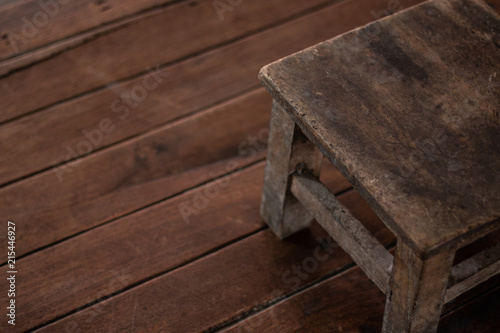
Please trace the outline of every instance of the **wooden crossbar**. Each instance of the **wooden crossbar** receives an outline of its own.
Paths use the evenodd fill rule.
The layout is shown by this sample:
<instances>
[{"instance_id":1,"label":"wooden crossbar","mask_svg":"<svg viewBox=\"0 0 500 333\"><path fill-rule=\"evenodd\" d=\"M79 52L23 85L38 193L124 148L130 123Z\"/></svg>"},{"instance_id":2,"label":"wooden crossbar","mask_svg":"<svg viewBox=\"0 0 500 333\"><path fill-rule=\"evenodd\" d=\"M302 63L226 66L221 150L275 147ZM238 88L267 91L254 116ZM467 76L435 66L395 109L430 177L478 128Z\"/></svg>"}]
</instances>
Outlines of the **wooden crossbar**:
<instances>
[{"instance_id":1,"label":"wooden crossbar","mask_svg":"<svg viewBox=\"0 0 500 333\"><path fill-rule=\"evenodd\" d=\"M379 288L382 292L386 292L393 260L393 256L373 236L349 211L323 184L313 177L305 175L293 174L290 190L293 194L309 211L322 226L333 238L352 258L356 263Z\"/></svg>"},{"instance_id":2,"label":"wooden crossbar","mask_svg":"<svg viewBox=\"0 0 500 333\"><path fill-rule=\"evenodd\" d=\"M500 272L500 243L475 255L452 267L450 275L450 281L452 285L447 290L445 298L445 302L448 302L454 299L461 294L481 283Z\"/></svg>"}]
</instances>

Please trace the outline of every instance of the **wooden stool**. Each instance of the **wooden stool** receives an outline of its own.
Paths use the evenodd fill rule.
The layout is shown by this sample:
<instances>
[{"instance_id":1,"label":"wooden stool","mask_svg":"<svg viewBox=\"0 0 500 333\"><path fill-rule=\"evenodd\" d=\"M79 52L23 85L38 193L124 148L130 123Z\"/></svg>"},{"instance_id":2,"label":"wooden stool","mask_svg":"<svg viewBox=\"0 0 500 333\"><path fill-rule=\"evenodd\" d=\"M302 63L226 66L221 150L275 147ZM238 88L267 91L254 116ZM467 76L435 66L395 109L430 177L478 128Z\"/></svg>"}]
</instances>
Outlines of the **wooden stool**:
<instances>
[{"instance_id":1,"label":"wooden stool","mask_svg":"<svg viewBox=\"0 0 500 333\"><path fill-rule=\"evenodd\" d=\"M453 261L456 250L500 228L500 18L484 3L472 0L437 0L427 2L314 46L270 64L261 70L260 79L274 98L261 214L275 233L282 238L308 226L314 217L387 296L383 325L383 332L436 332L443 304L499 272L500 268L500 244L492 247L454 266ZM317 179L323 154L340 170L395 235L399 241L394 258Z\"/></svg>"}]
</instances>

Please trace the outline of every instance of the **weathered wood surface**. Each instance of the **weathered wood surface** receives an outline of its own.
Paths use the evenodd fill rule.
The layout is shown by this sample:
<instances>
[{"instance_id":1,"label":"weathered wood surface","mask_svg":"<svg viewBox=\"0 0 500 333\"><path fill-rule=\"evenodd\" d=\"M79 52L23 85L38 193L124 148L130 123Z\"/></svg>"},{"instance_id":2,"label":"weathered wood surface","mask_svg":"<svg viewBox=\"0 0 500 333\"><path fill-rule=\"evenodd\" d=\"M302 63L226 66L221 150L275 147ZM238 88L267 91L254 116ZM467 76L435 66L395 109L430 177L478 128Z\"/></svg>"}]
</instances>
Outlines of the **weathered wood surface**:
<instances>
[{"instance_id":1,"label":"weathered wood surface","mask_svg":"<svg viewBox=\"0 0 500 333\"><path fill-rule=\"evenodd\" d=\"M95 92L12 122L0 127L0 144L2 151L0 155L0 185L66 161L68 146L75 150L80 141L87 140L81 131L91 131L99 127L99 123L103 117L110 118L116 126L112 133L106 133L99 145L93 147L93 151L126 139L188 114L195 112L258 86L257 72L264 65L298 50L373 20L371 12L383 10L386 0L358 0L343 2L228 45L164 68L158 77L161 81L155 89L147 91L147 97L139 103L134 102L130 105L120 97L123 93L128 94L136 87L141 87L147 74L118 84L106 90ZM46 76L56 84L62 84L60 79L48 75L55 63L44 69L40 69L40 75ZM160 60L155 58L148 64L144 58L142 70L149 65L155 69ZM60 98L58 89L49 91L56 99ZM112 42L124 46L125 41L117 39ZM86 57L76 51L74 57ZM30 142L22 145L17 144L20 140ZM163 52L156 52L155 57L163 56ZM354 18L348 13L358 13ZM17 95L15 105L20 105ZM17 161L15 168L12 164L13 160ZM0 98L2 106L6 101ZM136 65L135 61L127 66ZM42 62L41 67L48 65ZM29 88L23 86L22 91Z\"/></svg>"},{"instance_id":2,"label":"weathered wood surface","mask_svg":"<svg viewBox=\"0 0 500 333\"><path fill-rule=\"evenodd\" d=\"M317 5L325 0L305 0L290 2L285 0L265 1L244 1L238 8L237 15L227 15L222 22L214 8L211 0L203 0L192 6L192 1L183 1L167 7L155 15L102 34L51 57L33 66L18 70L3 78L0 93L2 104L1 122L45 107L130 77L146 74L148 69L185 58L242 37L252 32L287 19ZM30 84L37 82L37 89L32 89ZM175 19L182 16L183 20ZM24 103L18 103L21 98Z\"/></svg>"},{"instance_id":3,"label":"weathered wood surface","mask_svg":"<svg viewBox=\"0 0 500 333\"><path fill-rule=\"evenodd\" d=\"M334 243L329 243L325 232L318 224L313 224L312 228L290 238L286 241L279 241L270 230L265 230L173 271L146 282L134 288L56 322L43 328L38 332L52 332L60 330L70 325L80 328L84 332L97 327L102 330L134 331L134 327L146 331L180 332L185 331L200 332L234 320L252 311L254 307L274 302L312 282L352 264L351 259ZM369 229L380 234L383 244L391 244L394 240L393 236L355 191L350 191L340 196L341 201L368 225ZM260 202L260 193L255 192L255 198L250 202ZM215 223L211 220L205 224ZM90 317L97 312L98 316Z\"/></svg>"},{"instance_id":4,"label":"weathered wood surface","mask_svg":"<svg viewBox=\"0 0 500 333\"><path fill-rule=\"evenodd\" d=\"M377 289L360 269L356 267L333 277L277 304L271 306L222 331L228 333L255 332L269 333L280 332L311 332L320 333L343 332L375 333L380 331L382 327L383 306L385 298L383 293ZM438 332L497 332L498 326L498 313L500 309L500 294L498 288L484 296L475 299L470 303L465 302L455 311L450 312L443 316L439 325Z\"/></svg>"},{"instance_id":5,"label":"weathered wood surface","mask_svg":"<svg viewBox=\"0 0 500 333\"><path fill-rule=\"evenodd\" d=\"M441 246L452 248L458 243L462 245L500 227L500 119L499 115L500 105L500 17L489 8L475 1L451 0L425 3L407 11L310 48L265 67L260 74L263 82L304 131L354 185L394 232L420 254L438 251Z\"/></svg>"},{"instance_id":6,"label":"weathered wood surface","mask_svg":"<svg viewBox=\"0 0 500 333\"><path fill-rule=\"evenodd\" d=\"M497 244L461 262L452 268L450 276L451 286L446 293L445 302L449 302L464 292L474 287L480 283L485 281L500 272L500 243Z\"/></svg>"},{"instance_id":7,"label":"weathered wood surface","mask_svg":"<svg viewBox=\"0 0 500 333\"><path fill-rule=\"evenodd\" d=\"M261 215L276 235L282 239L296 232L309 226L312 221L313 217L308 208L304 207L290 192L291 174L302 167L307 169L315 177L319 178L323 155L303 134L293 121L274 100L271 112L269 146L266 161L266 169L262 194Z\"/></svg>"},{"instance_id":8,"label":"weathered wood surface","mask_svg":"<svg viewBox=\"0 0 500 333\"><path fill-rule=\"evenodd\" d=\"M385 294L393 262L393 257L378 241L334 196L323 184L308 174L306 175L293 175L290 190L293 194L309 211L315 218L325 229L353 259L356 263L378 287Z\"/></svg>"},{"instance_id":9,"label":"weathered wood surface","mask_svg":"<svg viewBox=\"0 0 500 333\"><path fill-rule=\"evenodd\" d=\"M19 260L18 265L24 269L19 274L17 301L19 318L30 318L30 320L19 320L15 331L30 329L88 304L103 300L112 294L159 274L166 272L213 251L221 246L260 229L264 226L258 215L262 185L254 180L263 178L263 163L233 175L227 176L191 191L138 212ZM1 271L7 275L8 268L4 266ZM6 296L1 295L0 300L2 305ZM2 286L8 286L2 280Z\"/></svg>"},{"instance_id":10,"label":"weathered wood surface","mask_svg":"<svg viewBox=\"0 0 500 333\"><path fill-rule=\"evenodd\" d=\"M386 294L387 298L384 313L382 332L387 333L395 332L422 333L436 332L445 298L448 280L453 262L455 251L444 251L422 261L406 244L398 241L390 279Z\"/></svg>"},{"instance_id":11,"label":"weathered wood surface","mask_svg":"<svg viewBox=\"0 0 500 333\"><path fill-rule=\"evenodd\" d=\"M18 296L19 317L32 318L15 326L18 330L30 329L89 304L102 301L112 294L158 275L172 270L264 227L259 215L259 209L262 184L263 172L264 161L256 165L221 178L183 194L169 199L31 255L18 261L18 265L24 269L19 275ZM337 170L327 165L324 169L323 179L335 193L350 187ZM354 209L364 208L359 199ZM67 296L70 289L73 297ZM2 272L8 271L4 265ZM92 271L92 279L87 277ZM134 235L133 241L129 235Z\"/></svg>"},{"instance_id":12,"label":"weathered wood surface","mask_svg":"<svg viewBox=\"0 0 500 333\"><path fill-rule=\"evenodd\" d=\"M203 183L216 177L264 158L269 122L270 99L264 91L258 90L159 129L155 131L70 163L54 170L53 169L0 189L0 211L18 224L23 231L18 237L17 256L21 255L101 224ZM6 247L7 238L0 238L0 246ZM7 258L0 258L3 263Z\"/></svg>"},{"instance_id":13,"label":"weathered wood surface","mask_svg":"<svg viewBox=\"0 0 500 333\"><path fill-rule=\"evenodd\" d=\"M63 183L47 177L48 172L32 175L56 163L65 162L65 145L74 145L85 138L81 131L93 129L110 111L110 105L125 88L129 90L143 81L141 61L126 63L137 77L120 82L107 92L99 90L3 125L13 125L0 142L0 159L7 155L0 169L0 184L27 177L2 189L1 211L9 215L15 208L21 246L47 246L20 259L18 327L32 327L54 320L43 332L69 331L98 331L122 331L120 325L136 331L166 327L166 331L194 331L240 321L256 313L263 326L244 326L241 331L264 331L268 319L272 320L274 331L294 331L331 332L330 319L348 332L352 322L362 322L360 331L380 331L382 299L378 300L379 317L370 307L355 301L367 299L378 290L360 273L364 282L351 289L346 283L334 288L332 294L323 291L291 311L264 318L259 313L261 309L285 306L298 295L314 290L311 286L352 265L350 258L335 246L329 258L318 263L318 268L303 279L293 272L294 266L311 265L309 257L328 254L318 245L317 236L325 239L326 233L314 222L312 228L280 243L268 230L246 237L263 226L257 216L263 165L229 176L231 190L221 192L202 213L191 215L190 226L169 224L180 220L175 203L205 191L207 185L196 187L218 176L260 160L265 156L261 142L253 141L263 122L268 127L270 99L264 91L249 91L257 86L256 71L265 63L379 17L398 8L386 0L349 0L318 10L306 9L286 18L291 21L271 29L277 22L262 26L263 31L227 45L221 45L200 55L163 67L169 74L167 88L150 91L146 100L114 132L106 136L98 152L84 158ZM392 244L395 238L354 191L341 195L341 201L362 221L382 244ZM495 328L483 305L483 313L463 310L460 315L464 329L485 333ZM61 52L72 46L88 51L81 42L97 33L110 33L122 20L49 45ZM324 162L321 178L334 192L344 190L350 185ZM496 276L449 303L455 308L484 291L491 282L499 284ZM23 54L30 64L51 54L47 47ZM44 80L56 82L46 66L40 77L24 83L27 89ZM131 17L129 22L139 22L165 11L168 7ZM231 15L247 14L234 9L221 24L232 30ZM8 207L3 203L12 195L24 205ZM352 295L364 295L349 299L336 296L343 287ZM194 41L187 39L176 43L178 49ZM106 85L114 82L104 78L93 85ZM37 236L30 229L41 221ZM49 247L53 235L61 242ZM259 119L242 118L241 111ZM5 99L1 99L0 112L3 117ZM129 57L124 45L119 56ZM210 110L205 109L222 101L227 102ZM407 6L417 2L404 0L400 5ZM242 194L236 190L245 185L248 191ZM14 102L22 105L24 92ZM228 134L237 143L219 133L229 130ZM158 228L169 229L166 235L158 233ZM158 52L151 61L166 56ZM6 291L5 279L1 279L0 287ZM205 240L212 232L215 236L212 241ZM58 104L65 95L53 98ZM108 40L120 46L118 38ZM188 142L194 137L194 145L191 149ZM175 16L174 20L184 20L184 16ZM134 266L135 272L122 269ZM1 294L0 305L7 299ZM9 1L19 6L23 1ZM142 290L149 294L141 299ZM76 86L75 96L82 91ZM0 320L0 332L5 328ZM165 143L169 151L162 150ZM4 149L7 143L10 154Z\"/></svg>"},{"instance_id":14,"label":"weathered wood surface","mask_svg":"<svg viewBox=\"0 0 500 333\"><path fill-rule=\"evenodd\" d=\"M16 1L0 7L0 61L13 57L31 50L66 38L73 35L134 14L151 7L167 4L174 0L144 0L140 1L128 0L107 0L97 1L93 0L65 1L52 0L44 1L30 0L28 1Z\"/></svg>"}]
</instances>

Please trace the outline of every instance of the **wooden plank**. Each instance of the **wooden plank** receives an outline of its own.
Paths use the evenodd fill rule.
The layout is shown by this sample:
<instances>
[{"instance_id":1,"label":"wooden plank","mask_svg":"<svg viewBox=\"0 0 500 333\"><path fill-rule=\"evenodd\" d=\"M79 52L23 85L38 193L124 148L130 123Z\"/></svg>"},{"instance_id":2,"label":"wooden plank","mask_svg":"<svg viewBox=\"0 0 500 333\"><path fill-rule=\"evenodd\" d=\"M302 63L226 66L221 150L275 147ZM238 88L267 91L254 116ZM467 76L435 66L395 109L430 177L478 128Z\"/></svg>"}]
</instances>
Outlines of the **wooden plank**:
<instances>
[{"instance_id":1,"label":"wooden plank","mask_svg":"<svg viewBox=\"0 0 500 333\"><path fill-rule=\"evenodd\" d=\"M124 93L129 94L132 89L143 86L144 76L113 86L108 90L97 92L51 108L39 113L0 126L0 143L2 151L0 155L0 185L60 163L79 154L76 146L82 141L87 140L81 131L91 131L99 127L99 122L105 117L111 119L116 126L114 132L105 134L100 144L91 146L94 151L143 132L177 118L196 111L259 85L256 74L260 68L269 62L367 22L372 19L371 10L380 11L386 4L386 0L364 1L346 1L294 21L175 65L163 68L161 75L157 76L161 81L155 89L148 91L148 95L142 102L129 105L119 97ZM77 153L69 154L68 147ZM25 141L26 144L19 145L18 141ZM355 18L349 13L356 13Z\"/></svg>"},{"instance_id":2,"label":"wooden plank","mask_svg":"<svg viewBox=\"0 0 500 333\"><path fill-rule=\"evenodd\" d=\"M499 243L463 261L452 268L450 276L451 288L450 286L446 293L445 302L448 302L454 299L459 295L492 277L500 272L500 243Z\"/></svg>"},{"instance_id":3,"label":"wooden plank","mask_svg":"<svg viewBox=\"0 0 500 333\"><path fill-rule=\"evenodd\" d=\"M337 246L325 240L327 235L320 226L314 223L311 229L294 235L284 242L276 238L270 230L265 230L193 262L188 265L156 278L127 291L40 329L39 332L55 332L72 326L73 330L79 329L83 332L98 328L102 330L134 331L138 327L145 331L151 330L169 332L199 331L211 329L251 311L254 306L277 301L282 297L351 263L350 258ZM341 199L350 209L370 219L366 223L370 228L383 234L384 243L388 244L394 240L391 234L383 232L384 226L354 191L341 195ZM256 192L251 202L258 202L261 194ZM206 220L207 226L213 222Z\"/></svg>"},{"instance_id":4,"label":"wooden plank","mask_svg":"<svg viewBox=\"0 0 500 333\"><path fill-rule=\"evenodd\" d=\"M62 172L63 182L59 182L57 174L52 170L0 189L0 209L24 231L18 236L19 246L16 252L18 256L114 219L219 176L264 158L268 135L270 98L262 88L174 124L166 126L148 134L69 164L56 172ZM0 246L6 245L6 238L0 238ZM349 186L345 179L342 184Z\"/></svg>"},{"instance_id":5,"label":"wooden plank","mask_svg":"<svg viewBox=\"0 0 500 333\"><path fill-rule=\"evenodd\" d=\"M208 184L130 215L21 259L17 261L18 267L23 267L18 276L17 295L18 316L31 319L23 321L19 320L16 329L23 330L30 329L93 302L100 301L121 290L149 278L173 269L228 243L264 227L259 215L264 161L257 165L213 181ZM335 192L345 190L349 185L333 167L324 168L324 179ZM6 296L1 296L0 305L4 302ZM70 289L73 296L67 296ZM4 265L4 272L9 269ZM90 271L93 278L88 277Z\"/></svg>"},{"instance_id":6,"label":"wooden plank","mask_svg":"<svg viewBox=\"0 0 500 333\"><path fill-rule=\"evenodd\" d=\"M127 0L123 1L115 0L94 1L86 0L76 2L72 1L61 1L55 0L41 1L31 0L29 1L17 1L7 6L0 7L0 36L3 40L0 44L0 61L13 57L26 52L102 25L126 17L155 6L168 4L174 0L151 0L139 1Z\"/></svg>"},{"instance_id":7,"label":"wooden plank","mask_svg":"<svg viewBox=\"0 0 500 333\"><path fill-rule=\"evenodd\" d=\"M319 177L323 155L302 133L293 121L277 103L273 101L270 125L270 135L269 139L261 207L260 211L263 218L277 236L282 239L287 237L296 232L309 226L313 218L312 214L290 193L291 174L299 168L306 168L317 177Z\"/></svg>"},{"instance_id":8,"label":"wooden plank","mask_svg":"<svg viewBox=\"0 0 500 333\"><path fill-rule=\"evenodd\" d=\"M276 332L314 332L318 333L343 332L381 332L385 297L369 280L358 266L318 284L246 318L223 330L226 333L257 332L267 333ZM498 311L500 307L497 288L494 292L478 298L477 296L497 286L500 279L490 285L488 289L476 292L454 306L459 308L447 313L442 317L437 332L472 332L476 333L495 332L498 325Z\"/></svg>"},{"instance_id":9,"label":"wooden plank","mask_svg":"<svg viewBox=\"0 0 500 333\"><path fill-rule=\"evenodd\" d=\"M161 8L156 8L149 10L145 10L145 12L138 13L130 17L119 19L114 21L83 32L54 42L49 44L4 60L0 61L0 78L19 69L35 64L71 48L76 47L98 36L123 27L133 22L139 21L146 17L152 16L163 9ZM12 45L13 41L11 40L8 44Z\"/></svg>"},{"instance_id":10,"label":"wooden plank","mask_svg":"<svg viewBox=\"0 0 500 333\"><path fill-rule=\"evenodd\" d=\"M3 105L0 122L8 120L72 97L138 74L146 72L148 68L167 63L201 52L243 36L251 32L279 22L312 8L328 0L298 1L290 2L285 0L263 1L265 0L243 2L237 8L237 14L232 15L226 14L224 21L219 18L211 0L198 1L196 6L191 6L192 2L185 1L167 7L156 15L103 34L45 60L33 66L18 70L2 79L2 88L0 92L0 99ZM35 90L28 82L38 82Z\"/></svg>"},{"instance_id":11,"label":"wooden plank","mask_svg":"<svg viewBox=\"0 0 500 333\"><path fill-rule=\"evenodd\" d=\"M226 333L257 332L261 333L282 332L313 332L317 333L346 332L381 332L385 296L370 281L359 267L355 267L341 274L329 279L260 312L222 331Z\"/></svg>"},{"instance_id":12,"label":"wooden plank","mask_svg":"<svg viewBox=\"0 0 500 333\"><path fill-rule=\"evenodd\" d=\"M500 167L500 124L494 110L500 109L500 81L494 78L500 59L498 36L500 32L500 17L488 7L473 0L450 0L428 2L287 57L265 67L260 76L271 93L295 120L304 132L354 185L395 233L421 256L460 246L500 228L500 175L497 171Z\"/></svg>"},{"instance_id":13,"label":"wooden plank","mask_svg":"<svg viewBox=\"0 0 500 333\"><path fill-rule=\"evenodd\" d=\"M334 196L326 187L317 180L309 175L302 175L294 174L292 178L290 190L294 195L311 213L315 218L353 259L379 288L382 292L386 292L393 261L393 256L378 241Z\"/></svg>"},{"instance_id":14,"label":"wooden plank","mask_svg":"<svg viewBox=\"0 0 500 333\"><path fill-rule=\"evenodd\" d=\"M384 294L375 288L361 270L357 267L323 282L241 321L222 331L228 333L255 332L269 333L280 332L313 332L320 333L343 332L380 332L382 325ZM497 288L495 291L484 296L474 299L471 303L463 302L464 306L443 316L437 332L468 332L472 333L495 332L498 325L499 293Z\"/></svg>"},{"instance_id":15,"label":"wooden plank","mask_svg":"<svg viewBox=\"0 0 500 333\"><path fill-rule=\"evenodd\" d=\"M263 179L263 162L236 174L224 177L194 190L158 204L61 243L17 261L19 269L16 300L17 311L16 331L22 331L30 329L87 304L100 300L122 289L186 263L244 235L254 232L264 226L258 214L262 184L258 179ZM6 303L6 295L1 295L0 304ZM8 269L5 265L2 270L5 276ZM2 286L8 286L2 280Z\"/></svg>"},{"instance_id":16,"label":"wooden plank","mask_svg":"<svg viewBox=\"0 0 500 333\"><path fill-rule=\"evenodd\" d=\"M202 183L265 157L269 120L270 97L260 89L191 117L164 127L150 133L68 164L61 169L51 170L0 189L0 211L19 226L17 256L21 255L101 224ZM6 238L0 238L0 246L6 246ZM59 181L58 174L63 181Z\"/></svg>"}]
</instances>

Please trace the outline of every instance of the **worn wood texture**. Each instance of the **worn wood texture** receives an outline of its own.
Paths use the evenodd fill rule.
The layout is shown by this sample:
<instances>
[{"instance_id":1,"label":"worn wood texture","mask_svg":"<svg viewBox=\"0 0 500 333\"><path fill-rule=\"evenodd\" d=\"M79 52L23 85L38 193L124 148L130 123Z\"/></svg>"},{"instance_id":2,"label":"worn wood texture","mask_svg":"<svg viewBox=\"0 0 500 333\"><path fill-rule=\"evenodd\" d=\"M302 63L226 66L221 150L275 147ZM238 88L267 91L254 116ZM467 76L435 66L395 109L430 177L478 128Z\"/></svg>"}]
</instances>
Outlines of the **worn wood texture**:
<instances>
[{"instance_id":1,"label":"worn wood texture","mask_svg":"<svg viewBox=\"0 0 500 333\"><path fill-rule=\"evenodd\" d=\"M0 184L19 180L2 189L1 211L8 216L15 208L20 250L25 251L24 244L35 247L36 251L19 259L18 314L17 331L47 323L44 332L131 331L212 331L247 318L256 318L259 325L242 327L240 332L289 332L380 331L384 297L360 271L349 283L332 286L329 290L313 287L320 280L332 281L353 262L314 221L311 228L280 242L267 229L249 237L264 224L257 216L264 164L246 169L248 165L265 158L260 126L268 127L270 99L265 92L251 90L257 87L256 72L266 63L419 1L349 0L314 10L305 1L298 4L281 1L277 10L287 12L286 6L304 5L303 9L285 18L281 21L270 21L267 15L259 15L268 23L252 25L261 32L244 32L242 40L223 41L186 55L180 51L162 68L168 75L157 89L148 92L148 97L122 122L110 108L113 101L143 82L146 65L154 68L166 55L152 51L151 63L141 63L141 55L126 63L134 77L116 83L112 77L92 82L85 77L83 85L107 86L80 96L82 86L75 85L75 100L69 88L58 96L59 82L53 92L39 83L53 84L67 74L74 74L64 62L64 72L44 65L58 52L62 60L79 62L77 51L70 57L62 57L73 48L85 51L82 56L92 57L88 66L106 70L97 63L106 57L102 53L91 54L86 46L129 25L142 28L134 34L153 50L158 39L148 38L146 19L163 27L177 26L175 22L159 22L155 19L169 7L159 8L86 31L0 63L0 91L4 90L5 69L40 65L45 69L18 86L29 90L36 86L52 96L56 106L0 125ZM495 313L495 303L488 295L481 310L462 310L463 301L479 295L500 280L497 276L450 302L447 309L460 309L460 326L451 326L454 331L496 332L497 321L486 308ZM111 115L117 126L89 156L80 159L73 172L64 174L62 185L54 174L40 171L66 160L66 146L74 147L85 138L81 130L90 131ZM340 201L385 245L393 243L395 238L353 190L341 195ZM191 199L203 206L202 194L214 194L214 183L229 184L198 214L188 214L190 223L186 226L177 205ZM341 175L324 162L320 176L334 194L350 187ZM250 14L235 7L221 24L230 29L243 18L229 17ZM114 37L106 40L121 50L112 56L130 59L129 48ZM301 295L312 295L285 312L264 316L293 302ZM193 50L190 43L201 44L187 37L174 43L173 48ZM209 11L194 23L203 30L212 7L201 4ZM32 0L0 0L1 4L19 6ZM24 204L13 207L3 204L11 195ZM20 92L14 103L20 106L29 93ZM172 21L190 22L185 15L171 15ZM240 168L245 169L213 182L214 178ZM6 110L3 97L0 101L0 118ZM83 18L72 23L76 28L86 24ZM7 290L6 279L0 279L0 289ZM5 306L5 293L0 295L0 305ZM0 331L8 330L0 320ZM165 31L159 39L175 32ZM319 268L313 270L316 257Z\"/></svg>"},{"instance_id":2,"label":"worn wood texture","mask_svg":"<svg viewBox=\"0 0 500 333\"><path fill-rule=\"evenodd\" d=\"M500 17L481 2L462 0L428 2L292 55L265 67L261 72L261 80L307 135L353 184L393 231L419 254L438 252L441 247L453 248L470 242L500 227L500 146L500 88L499 69Z\"/></svg>"},{"instance_id":3,"label":"worn wood texture","mask_svg":"<svg viewBox=\"0 0 500 333\"><path fill-rule=\"evenodd\" d=\"M19 273L18 316L31 319L16 325L16 329L23 330L32 328L90 304L102 301L111 295L149 278L172 270L264 227L259 215L260 198L262 190L262 180L264 173L264 161L259 164L213 181L203 186L152 206L19 260L17 264L25 269ZM323 170L323 179L334 192L346 190L349 186L337 170L327 165ZM5 273L8 269L5 265L1 270ZM365 206L359 203L353 209ZM1 296L0 303L4 302L5 296ZM69 290L75 297L68 297ZM87 278L90 271L93 278Z\"/></svg>"},{"instance_id":4,"label":"worn wood texture","mask_svg":"<svg viewBox=\"0 0 500 333\"><path fill-rule=\"evenodd\" d=\"M450 276L450 281L452 284L446 292L445 302L449 302L459 295L492 277L500 272L500 243L495 245L459 263L452 268Z\"/></svg>"},{"instance_id":5,"label":"worn wood texture","mask_svg":"<svg viewBox=\"0 0 500 333\"><path fill-rule=\"evenodd\" d=\"M267 1L263 0L242 2L238 8L237 15L226 14L224 21L219 18L211 0L205 0L196 2L184 1L165 8L157 14L101 34L57 54L35 65L20 69L3 78L0 93L2 104L1 122L8 120L101 87L120 80L147 73L148 68L152 68L181 59L242 37L252 32L277 23L318 5L326 0L303 0L291 2L284 0ZM28 83L37 83L37 89L30 89ZM22 97L23 103L17 103ZM175 19L182 16L183 20Z\"/></svg>"},{"instance_id":6,"label":"worn wood texture","mask_svg":"<svg viewBox=\"0 0 500 333\"><path fill-rule=\"evenodd\" d=\"M270 99L264 91L254 91L190 117L163 127L152 132L99 152L0 189L0 210L13 221L17 221L23 232L17 236L19 242L16 252L18 256L50 244L134 211L158 201L264 158L268 132ZM0 246L6 246L7 238L0 238ZM7 259L1 257L1 263Z\"/></svg>"},{"instance_id":7,"label":"worn wood texture","mask_svg":"<svg viewBox=\"0 0 500 333\"><path fill-rule=\"evenodd\" d=\"M386 293L387 297L384 315L382 332L388 333L393 332L429 333L436 332L446 292L447 284L455 253L454 251L444 251L432 257L422 260L404 243L399 241L394 258L391 276Z\"/></svg>"},{"instance_id":8,"label":"worn wood texture","mask_svg":"<svg viewBox=\"0 0 500 333\"><path fill-rule=\"evenodd\" d=\"M264 226L258 215L262 185L254 180L263 178L263 162L242 172L221 178L197 189L158 204L27 257L18 261L19 267L23 267L18 276L17 295L18 317L31 320L19 320L15 331L25 331L86 305L106 299L112 294L156 275L172 270L221 246L260 229ZM1 295L0 304L4 303L6 295ZM5 265L2 270L5 276L8 269Z\"/></svg>"},{"instance_id":9,"label":"worn wood texture","mask_svg":"<svg viewBox=\"0 0 500 333\"><path fill-rule=\"evenodd\" d=\"M146 282L134 288L44 327L36 332L56 332L69 327L85 332L97 327L101 330L133 331L137 330L170 332L214 330L218 326L227 323L246 315L262 305L277 301L319 279L352 264L351 259L334 243L327 240L327 233L316 223L309 229L291 237L286 241L279 241L270 230L265 230L173 271ZM371 231L378 234L385 245L394 242L394 237L354 190L341 195L339 199L365 223ZM260 201L260 194L256 193L251 202Z\"/></svg>"},{"instance_id":10,"label":"worn wood texture","mask_svg":"<svg viewBox=\"0 0 500 333\"><path fill-rule=\"evenodd\" d=\"M382 292L386 291L393 260L392 256L373 236L333 195L322 183L309 175L297 175L292 176L290 191L309 211L315 218L325 229L353 259L356 263L379 288Z\"/></svg>"},{"instance_id":11,"label":"worn wood texture","mask_svg":"<svg viewBox=\"0 0 500 333\"><path fill-rule=\"evenodd\" d=\"M99 145L93 147L93 151L100 149L152 129L160 125L240 94L259 85L256 74L261 67L270 62L374 19L370 11L381 11L386 4L385 0L344 1L277 27L251 36L245 39L169 66L162 68L158 78L162 80L156 88L147 92L147 97L139 103L132 102L131 106L120 95L129 95L132 89L142 86L147 74L115 85L106 90L95 92L6 124L0 127L0 144L2 151L0 155L0 185L5 183L64 162L68 156L67 147L75 149L79 142L87 139L81 132L96 129L103 118L110 118L117 127L112 133L106 133ZM153 59L149 65L153 67L159 63L160 59ZM30 144L18 145L18 140L25 141ZM122 41L118 39L112 42L121 45ZM47 76L51 69L47 69L42 75ZM18 161L16 167L11 167L14 160ZM355 18L348 13L356 13ZM157 52L156 57L164 56ZM57 89L50 93L58 94ZM39 133L34 138L33 133Z\"/></svg>"},{"instance_id":12,"label":"worn wood texture","mask_svg":"<svg viewBox=\"0 0 500 333\"><path fill-rule=\"evenodd\" d=\"M333 277L283 301L270 306L224 330L225 333L257 332L262 333L288 332L299 333L306 332L325 333L340 332L373 333L380 332L382 325L384 294L377 289L360 269L356 267ZM496 333L498 329L498 313L500 309L500 294L498 289L483 296L475 299L469 304L470 299L459 304L459 308L443 316L438 327L438 332L446 333L455 332L481 332Z\"/></svg>"},{"instance_id":13,"label":"worn wood texture","mask_svg":"<svg viewBox=\"0 0 500 333\"><path fill-rule=\"evenodd\" d=\"M315 177L319 177L323 155L302 133L293 121L279 105L274 100L270 123L270 135L268 145L269 146L266 161L266 170L264 178L264 185L262 194L261 215L278 237L284 238L300 230L309 226L313 218L309 211L290 192L291 174L298 170L307 170Z\"/></svg>"},{"instance_id":14,"label":"worn wood texture","mask_svg":"<svg viewBox=\"0 0 500 333\"><path fill-rule=\"evenodd\" d=\"M13 57L39 47L55 42L73 35L131 15L154 6L167 4L174 0L144 0L140 1L126 0L109 0L97 1L93 0L67 1L52 0L41 1L32 0L28 1L15 1L10 4L0 7L0 61Z\"/></svg>"}]
</instances>

